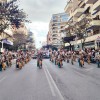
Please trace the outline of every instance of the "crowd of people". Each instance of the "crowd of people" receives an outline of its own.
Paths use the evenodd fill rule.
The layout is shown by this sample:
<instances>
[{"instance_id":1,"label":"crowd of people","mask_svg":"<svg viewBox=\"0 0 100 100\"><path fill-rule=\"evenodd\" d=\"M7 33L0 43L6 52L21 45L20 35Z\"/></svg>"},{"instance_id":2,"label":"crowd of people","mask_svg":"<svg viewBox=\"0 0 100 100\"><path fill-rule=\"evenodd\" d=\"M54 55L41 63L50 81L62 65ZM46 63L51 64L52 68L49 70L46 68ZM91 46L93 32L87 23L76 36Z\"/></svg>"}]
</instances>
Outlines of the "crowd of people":
<instances>
[{"instance_id":1,"label":"crowd of people","mask_svg":"<svg viewBox=\"0 0 100 100\"><path fill-rule=\"evenodd\" d=\"M0 71L6 70L8 68L12 66L12 62L14 61L15 58L15 62L16 68L20 68L21 69L24 65L30 61L31 57L31 52L26 51L26 52L20 50L20 51L15 52L11 51L6 51L0 54Z\"/></svg>"},{"instance_id":2,"label":"crowd of people","mask_svg":"<svg viewBox=\"0 0 100 100\"><path fill-rule=\"evenodd\" d=\"M76 51L69 51L61 49L61 50L56 51L54 50L55 51L50 50L50 61L55 62L56 65L61 66L64 64L61 62L66 61L67 61L68 64L70 61L73 66L74 62L78 61L80 67L84 67L84 62L85 62L89 63L87 64L96 63L98 68L100 68L100 50L94 50L88 49Z\"/></svg>"},{"instance_id":3,"label":"crowd of people","mask_svg":"<svg viewBox=\"0 0 100 100\"><path fill-rule=\"evenodd\" d=\"M5 53L1 53L0 58L0 71L5 70L6 70L7 67L11 67L12 65L12 59L14 58L14 54L13 56L12 52L3 52Z\"/></svg>"},{"instance_id":4,"label":"crowd of people","mask_svg":"<svg viewBox=\"0 0 100 100\"><path fill-rule=\"evenodd\" d=\"M16 68L22 69L23 66L28 63L31 59L31 52L26 51L28 52L26 52L20 51L18 52L16 58L17 56L16 64Z\"/></svg>"},{"instance_id":5,"label":"crowd of people","mask_svg":"<svg viewBox=\"0 0 100 100\"><path fill-rule=\"evenodd\" d=\"M67 61L65 62L70 63L73 65L74 65L74 62L78 62L78 63L80 67L84 67L84 65L85 63L83 62L87 62L89 64L93 63L97 64L97 67L100 68L100 50L94 50L88 49L76 51L70 51L61 49L62 50L54 51L56 50L52 51L51 49L49 53L50 57L50 61L55 63L55 65L59 65L57 66L61 68L63 65L63 61ZM33 52L25 51L20 51L22 50L15 52L7 51L3 53L0 54L0 71L5 70L6 70L7 66L8 68L12 66L12 63L15 58L16 62L16 68L18 69L22 69L22 67L30 61L32 56ZM42 68L42 64L43 54L41 53L39 53L37 57L37 66L41 68Z\"/></svg>"}]
</instances>

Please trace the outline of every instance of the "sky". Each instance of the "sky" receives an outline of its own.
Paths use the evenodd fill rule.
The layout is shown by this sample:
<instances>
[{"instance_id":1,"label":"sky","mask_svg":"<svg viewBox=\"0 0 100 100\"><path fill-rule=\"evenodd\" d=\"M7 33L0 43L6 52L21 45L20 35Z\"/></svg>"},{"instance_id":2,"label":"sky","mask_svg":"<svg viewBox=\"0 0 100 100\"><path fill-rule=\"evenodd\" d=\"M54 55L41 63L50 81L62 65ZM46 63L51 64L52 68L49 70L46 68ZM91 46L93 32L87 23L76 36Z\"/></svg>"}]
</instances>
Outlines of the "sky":
<instances>
[{"instance_id":1,"label":"sky","mask_svg":"<svg viewBox=\"0 0 100 100\"><path fill-rule=\"evenodd\" d=\"M41 43L45 41L46 41L46 37L49 30L49 23L52 16L52 14L56 14L59 13L64 12L64 9L67 3L67 0L19 0L20 7L28 14L28 18L31 22L30 24L26 24L27 28L34 33L36 47L38 48L41 47L42 44Z\"/></svg>"}]
</instances>

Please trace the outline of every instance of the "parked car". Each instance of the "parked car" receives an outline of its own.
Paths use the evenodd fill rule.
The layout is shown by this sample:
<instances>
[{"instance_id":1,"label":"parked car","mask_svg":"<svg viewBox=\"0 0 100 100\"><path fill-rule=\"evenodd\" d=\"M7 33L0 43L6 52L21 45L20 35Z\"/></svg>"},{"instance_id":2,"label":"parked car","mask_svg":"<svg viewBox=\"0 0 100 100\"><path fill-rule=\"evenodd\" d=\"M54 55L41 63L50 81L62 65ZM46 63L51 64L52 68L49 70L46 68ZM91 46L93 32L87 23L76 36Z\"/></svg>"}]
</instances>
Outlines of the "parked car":
<instances>
[{"instance_id":1,"label":"parked car","mask_svg":"<svg viewBox=\"0 0 100 100\"><path fill-rule=\"evenodd\" d=\"M96 59L93 57L91 57L91 63L96 63Z\"/></svg>"},{"instance_id":2,"label":"parked car","mask_svg":"<svg viewBox=\"0 0 100 100\"><path fill-rule=\"evenodd\" d=\"M43 55L44 60L45 59L49 59L49 57L45 52Z\"/></svg>"}]
</instances>

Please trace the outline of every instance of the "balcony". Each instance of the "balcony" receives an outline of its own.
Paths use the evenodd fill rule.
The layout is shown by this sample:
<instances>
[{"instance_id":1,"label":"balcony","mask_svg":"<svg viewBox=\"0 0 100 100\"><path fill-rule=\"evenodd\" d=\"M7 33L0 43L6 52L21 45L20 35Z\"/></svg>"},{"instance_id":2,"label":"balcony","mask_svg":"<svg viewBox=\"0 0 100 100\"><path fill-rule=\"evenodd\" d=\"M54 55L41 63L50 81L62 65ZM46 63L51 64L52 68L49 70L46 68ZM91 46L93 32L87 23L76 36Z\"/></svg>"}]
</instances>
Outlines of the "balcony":
<instances>
[{"instance_id":1,"label":"balcony","mask_svg":"<svg viewBox=\"0 0 100 100\"><path fill-rule=\"evenodd\" d=\"M73 16L78 17L84 12L84 8L78 8L74 11Z\"/></svg>"},{"instance_id":2,"label":"balcony","mask_svg":"<svg viewBox=\"0 0 100 100\"><path fill-rule=\"evenodd\" d=\"M93 9L96 10L100 10L100 0L99 0L93 5Z\"/></svg>"},{"instance_id":3,"label":"balcony","mask_svg":"<svg viewBox=\"0 0 100 100\"><path fill-rule=\"evenodd\" d=\"M64 11L65 9L65 12L69 12L69 11L72 7L72 2L70 0L65 7Z\"/></svg>"},{"instance_id":4,"label":"balcony","mask_svg":"<svg viewBox=\"0 0 100 100\"><path fill-rule=\"evenodd\" d=\"M53 39L54 37L58 37L58 34L52 34Z\"/></svg>"},{"instance_id":5,"label":"balcony","mask_svg":"<svg viewBox=\"0 0 100 100\"><path fill-rule=\"evenodd\" d=\"M52 44L53 45L57 46L61 45L61 42L59 41L53 41Z\"/></svg>"},{"instance_id":6,"label":"balcony","mask_svg":"<svg viewBox=\"0 0 100 100\"><path fill-rule=\"evenodd\" d=\"M57 37L52 37L52 40L55 41L57 40Z\"/></svg>"},{"instance_id":7,"label":"balcony","mask_svg":"<svg viewBox=\"0 0 100 100\"><path fill-rule=\"evenodd\" d=\"M5 0L0 0L0 4L2 2L3 3L7 1Z\"/></svg>"},{"instance_id":8,"label":"balcony","mask_svg":"<svg viewBox=\"0 0 100 100\"><path fill-rule=\"evenodd\" d=\"M82 21L84 19L86 15L84 14L83 14L78 18L78 22Z\"/></svg>"},{"instance_id":9,"label":"balcony","mask_svg":"<svg viewBox=\"0 0 100 100\"><path fill-rule=\"evenodd\" d=\"M58 35L60 33L53 32L52 35Z\"/></svg>"},{"instance_id":10,"label":"balcony","mask_svg":"<svg viewBox=\"0 0 100 100\"><path fill-rule=\"evenodd\" d=\"M98 1L96 0L85 0L85 3L88 4L94 4L94 2Z\"/></svg>"},{"instance_id":11,"label":"balcony","mask_svg":"<svg viewBox=\"0 0 100 100\"><path fill-rule=\"evenodd\" d=\"M54 31L58 30L58 28L56 27L52 27L53 32Z\"/></svg>"},{"instance_id":12,"label":"balcony","mask_svg":"<svg viewBox=\"0 0 100 100\"><path fill-rule=\"evenodd\" d=\"M100 28L100 20L94 20L90 22L90 25L93 26L99 26Z\"/></svg>"},{"instance_id":13,"label":"balcony","mask_svg":"<svg viewBox=\"0 0 100 100\"><path fill-rule=\"evenodd\" d=\"M71 26L67 24L64 28L65 29L67 29Z\"/></svg>"},{"instance_id":14,"label":"balcony","mask_svg":"<svg viewBox=\"0 0 100 100\"><path fill-rule=\"evenodd\" d=\"M92 29L96 30L99 30L100 28L100 20L94 20L90 22L90 27L87 28L87 30L94 30Z\"/></svg>"}]
</instances>

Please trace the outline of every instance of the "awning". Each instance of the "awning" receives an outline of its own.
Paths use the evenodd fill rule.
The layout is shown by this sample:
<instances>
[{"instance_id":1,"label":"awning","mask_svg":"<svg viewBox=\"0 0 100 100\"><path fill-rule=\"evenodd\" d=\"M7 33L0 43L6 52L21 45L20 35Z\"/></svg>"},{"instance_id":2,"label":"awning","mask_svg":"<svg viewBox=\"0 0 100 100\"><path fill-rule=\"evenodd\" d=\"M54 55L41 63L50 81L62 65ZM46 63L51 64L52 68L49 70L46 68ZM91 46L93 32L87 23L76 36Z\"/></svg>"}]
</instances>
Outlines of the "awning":
<instances>
[{"instance_id":1,"label":"awning","mask_svg":"<svg viewBox=\"0 0 100 100\"><path fill-rule=\"evenodd\" d=\"M63 40L64 43L68 43L74 40L76 36L72 36L70 37L64 37Z\"/></svg>"},{"instance_id":2,"label":"awning","mask_svg":"<svg viewBox=\"0 0 100 100\"><path fill-rule=\"evenodd\" d=\"M95 48L95 45L91 45L89 46L83 46L86 48Z\"/></svg>"},{"instance_id":3,"label":"awning","mask_svg":"<svg viewBox=\"0 0 100 100\"><path fill-rule=\"evenodd\" d=\"M6 39L5 40L4 38L3 43L10 45L13 45L13 42L10 41Z\"/></svg>"}]
</instances>

